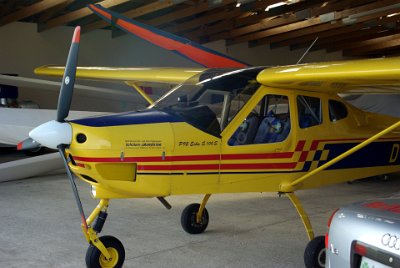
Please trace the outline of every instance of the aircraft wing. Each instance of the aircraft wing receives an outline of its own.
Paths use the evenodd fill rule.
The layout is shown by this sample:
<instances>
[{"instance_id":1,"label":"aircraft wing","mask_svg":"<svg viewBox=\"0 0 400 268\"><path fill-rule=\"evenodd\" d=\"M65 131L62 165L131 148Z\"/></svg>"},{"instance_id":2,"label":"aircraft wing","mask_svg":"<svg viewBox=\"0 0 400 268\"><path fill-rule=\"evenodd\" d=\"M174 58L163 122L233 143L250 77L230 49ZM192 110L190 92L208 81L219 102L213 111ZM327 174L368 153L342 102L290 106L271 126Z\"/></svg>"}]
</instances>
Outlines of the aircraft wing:
<instances>
[{"instance_id":1,"label":"aircraft wing","mask_svg":"<svg viewBox=\"0 0 400 268\"><path fill-rule=\"evenodd\" d=\"M124 31L147 41L157 46L179 54L207 68L240 68L247 67L250 65L218 52L184 38L178 36L161 30L156 28L125 17L99 5L88 4L88 6L93 12L112 25L117 27Z\"/></svg>"},{"instance_id":2,"label":"aircraft wing","mask_svg":"<svg viewBox=\"0 0 400 268\"><path fill-rule=\"evenodd\" d=\"M150 83L178 84L199 73L205 70L205 68L174 68L164 67L156 68L140 67L136 68L124 67L77 67L76 77L82 79L117 81L149 82ZM42 75L62 77L64 73L65 66L46 65L37 68L33 71L38 75Z\"/></svg>"},{"instance_id":3,"label":"aircraft wing","mask_svg":"<svg viewBox=\"0 0 400 268\"><path fill-rule=\"evenodd\" d=\"M264 70L258 75L257 80L261 83L268 86L287 89L295 89L318 92L345 93L400 93L400 57L395 57L391 58L368 59L337 62L307 64L268 68Z\"/></svg>"}]
</instances>

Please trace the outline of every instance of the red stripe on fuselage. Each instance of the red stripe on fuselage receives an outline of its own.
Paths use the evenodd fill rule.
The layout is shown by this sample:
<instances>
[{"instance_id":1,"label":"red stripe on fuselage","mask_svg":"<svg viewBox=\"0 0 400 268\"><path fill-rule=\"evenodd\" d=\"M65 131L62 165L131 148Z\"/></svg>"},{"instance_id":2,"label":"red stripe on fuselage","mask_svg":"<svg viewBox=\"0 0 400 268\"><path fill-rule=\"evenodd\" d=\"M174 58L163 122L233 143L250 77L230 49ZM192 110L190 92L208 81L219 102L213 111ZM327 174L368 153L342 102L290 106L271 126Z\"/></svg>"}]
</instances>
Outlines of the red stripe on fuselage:
<instances>
[{"instance_id":1,"label":"red stripe on fuselage","mask_svg":"<svg viewBox=\"0 0 400 268\"><path fill-rule=\"evenodd\" d=\"M165 171L170 170L174 171L181 170L218 170L220 165L216 164L208 164L200 165L202 164L197 164L195 165L138 165L137 169L140 171Z\"/></svg>"},{"instance_id":2,"label":"red stripe on fuselage","mask_svg":"<svg viewBox=\"0 0 400 268\"><path fill-rule=\"evenodd\" d=\"M126 157L122 158L116 157L103 158L85 157L81 157L75 156L73 157L75 161L90 162L168 162L191 161L216 161L220 160L220 155L190 155L188 156L165 156L164 158L160 156L138 157ZM282 153L276 153L254 154L231 154L221 155L221 160L241 160L264 159L284 159L293 157L293 152L284 152Z\"/></svg>"},{"instance_id":3,"label":"red stripe on fuselage","mask_svg":"<svg viewBox=\"0 0 400 268\"><path fill-rule=\"evenodd\" d=\"M293 156L293 152L284 152L280 153L275 153L255 154L231 154L221 155L221 160L235 160L254 159L281 159L290 158Z\"/></svg>"},{"instance_id":4,"label":"red stripe on fuselage","mask_svg":"<svg viewBox=\"0 0 400 268\"><path fill-rule=\"evenodd\" d=\"M221 164L221 166L217 164L208 164L200 165L202 164L190 165L139 165L138 168L139 171L165 171L169 170L173 171L188 170L192 171L195 170L236 170L255 170L259 169L263 170L270 169L291 169L295 168L297 163L293 162L291 163L257 163L251 164L253 163L247 164Z\"/></svg>"},{"instance_id":5,"label":"red stripe on fuselage","mask_svg":"<svg viewBox=\"0 0 400 268\"><path fill-rule=\"evenodd\" d=\"M296 152L301 151L304 149L305 143L306 141L303 140L298 142L295 150Z\"/></svg>"}]
</instances>

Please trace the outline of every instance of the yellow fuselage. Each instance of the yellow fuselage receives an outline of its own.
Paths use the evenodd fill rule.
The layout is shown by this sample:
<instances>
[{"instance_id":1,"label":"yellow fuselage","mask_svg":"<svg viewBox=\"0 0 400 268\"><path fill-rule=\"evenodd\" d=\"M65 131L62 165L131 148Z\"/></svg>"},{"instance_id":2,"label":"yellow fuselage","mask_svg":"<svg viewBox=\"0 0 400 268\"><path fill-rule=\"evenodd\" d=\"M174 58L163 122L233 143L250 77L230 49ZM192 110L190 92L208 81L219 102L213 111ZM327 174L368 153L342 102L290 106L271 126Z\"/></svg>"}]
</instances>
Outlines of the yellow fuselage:
<instances>
[{"instance_id":1,"label":"yellow fuselage","mask_svg":"<svg viewBox=\"0 0 400 268\"><path fill-rule=\"evenodd\" d=\"M349 114L345 119L334 122L329 120L328 99L341 100L335 94L313 93L296 90L289 91L261 86L248 102L222 132L220 137L209 134L185 122L152 119L147 122L125 123L102 126L92 126L72 122L73 140L67 152L74 160L68 165L76 175L96 188L96 198L127 198L165 196L178 194L253 192L280 191L280 184L291 182L359 143L395 122L395 118L363 112L349 105L347 107ZM303 183L301 189L309 188L398 171L400 167L398 157L400 138L397 134L382 138ZM290 107L291 129L287 138L283 142L237 146L228 145L228 141L243 121L265 94L275 94L288 96ZM322 102L322 124L304 129L298 126L296 98L299 94L319 97ZM82 132L88 139L80 144L76 138Z\"/></svg>"}]
</instances>

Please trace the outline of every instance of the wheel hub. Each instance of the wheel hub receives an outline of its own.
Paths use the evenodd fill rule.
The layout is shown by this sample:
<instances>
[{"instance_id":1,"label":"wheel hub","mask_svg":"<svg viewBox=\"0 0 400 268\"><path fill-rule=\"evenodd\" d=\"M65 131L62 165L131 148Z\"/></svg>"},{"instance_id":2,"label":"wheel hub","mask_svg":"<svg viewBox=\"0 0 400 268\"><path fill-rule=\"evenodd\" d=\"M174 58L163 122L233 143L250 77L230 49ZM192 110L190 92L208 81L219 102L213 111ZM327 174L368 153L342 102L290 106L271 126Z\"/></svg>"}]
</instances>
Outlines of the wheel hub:
<instances>
[{"instance_id":1,"label":"wheel hub","mask_svg":"<svg viewBox=\"0 0 400 268\"><path fill-rule=\"evenodd\" d=\"M102 254L100 255L99 260L100 266L106 268L110 268L115 267L115 266L118 262L119 259L118 252L115 248L109 247L107 249L110 255L110 258L108 259Z\"/></svg>"}]
</instances>

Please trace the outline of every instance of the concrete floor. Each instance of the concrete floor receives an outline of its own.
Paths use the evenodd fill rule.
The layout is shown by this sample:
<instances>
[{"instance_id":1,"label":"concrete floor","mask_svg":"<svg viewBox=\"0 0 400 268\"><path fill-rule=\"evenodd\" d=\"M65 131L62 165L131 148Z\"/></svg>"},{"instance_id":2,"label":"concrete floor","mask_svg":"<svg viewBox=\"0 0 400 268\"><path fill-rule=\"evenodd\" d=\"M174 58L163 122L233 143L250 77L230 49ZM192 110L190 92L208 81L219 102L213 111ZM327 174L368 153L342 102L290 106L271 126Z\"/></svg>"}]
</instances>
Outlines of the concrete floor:
<instances>
[{"instance_id":1,"label":"concrete floor","mask_svg":"<svg viewBox=\"0 0 400 268\"><path fill-rule=\"evenodd\" d=\"M101 235L114 235L123 242L126 252L125 267L304 267L303 254L307 241L306 234L294 208L286 197L279 198L275 193L247 193L245 194L229 194L212 196L207 207L210 215L210 223L205 233L200 235L189 235L182 230L180 224L180 213L187 204L200 201L203 196L176 196L167 198L173 207L169 212L155 199L112 200L107 221ZM79 215L67 177L63 174L55 174L36 178L11 182L0 183L0 267L84 267L86 250L88 246L81 232ZM391 175L390 180L385 182L375 179L369 179L351 184L342 184L315 190L300 191L298 195L310 217L317 235L326 231L326 223L332 211L339 206L363 199L388 196L398 191L400 184L400 175ZM89 195L89 186L81 181L76 181L87 213L97 204Z\"/></svg>"}]
</instances>

